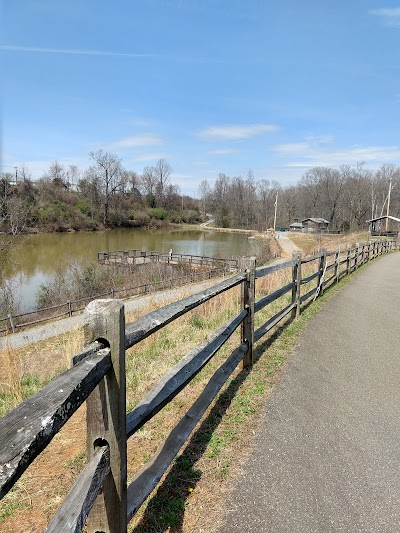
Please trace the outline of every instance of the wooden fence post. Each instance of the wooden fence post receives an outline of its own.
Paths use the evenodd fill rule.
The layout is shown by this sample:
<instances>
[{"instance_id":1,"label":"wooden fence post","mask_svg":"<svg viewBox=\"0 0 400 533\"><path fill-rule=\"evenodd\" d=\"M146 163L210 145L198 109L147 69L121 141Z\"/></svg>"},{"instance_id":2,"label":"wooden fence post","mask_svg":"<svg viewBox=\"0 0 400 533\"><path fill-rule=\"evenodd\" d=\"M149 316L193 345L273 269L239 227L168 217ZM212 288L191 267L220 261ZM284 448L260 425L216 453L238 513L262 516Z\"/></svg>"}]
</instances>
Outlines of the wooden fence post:
<instances>
[{"instance_id":1,"label":"wooden fence post","mask_svg":"<svg viewBox=\"0 0 400 533\"><path fill-rule=\"evenodd\" d=\"M291 254L294 261L296 259L296 264L292 268L292 280L293 284L292 289L292 301L291 303L296 305L292 311L292 319L299 317L301 310L301 256L301 252L296 251Z\"/></svg>"},{"instance_id":2,"label":"wooden fence post","mask_svg":"<svg viewBox=\"0 0 400 533\"><path fill-rule=\"evenodd\" d=\"M355 248L355 252L354 265L354 269L355 271L358 267L358 259L359 247L359 243L356 243Z\"/></svg>"},{"instance_id":3,"label":"wooden fence post","mask_svg":"<svg viewBox=\"0 0 400 533\"><path fill-rule=\"evenodd\" d=\"M15 333L15 327L13 321L12 315L10 314L8 314L8 317L10 324L12 332L13 333Z\"/></svg>"},{"instance_id":4,"label":"wooden fence post","mask_svg":"<svg viewBox=\"0 0 400 533\"><path fill-rule=\"evenodd\" d=\"M321 253L318 270L319 272L318 278L318 282L317 286L319 287L319 291L318 296L322 296L323 292L323 278L327 259L326 254L326 248L321 248Z\"/></svg>"},{"instance_id":5,"label":"wooden fence post","mask_svg":"<svg viewBox=\"0 0 400 533\"><path fill-rule=\"evenodd\" d=\"M340 275L340 262L341 258L340 251L340 245L335 255L335 277L336 283L338 283Z\"/></svg>"},{"instance_id":6,"label":"wooden fence post","mask_svg":"<svg viewBox=\"0 0 400 533\"><path fill-rule=\"evenodd\" d=\"M365 247L365 243L363 242L361 246L361 258L360 265L363 265L364 264L365 256L365 250L364 252Z\"/></svg>"},{"instance_id":7,"label":"wooden fence post","mask_svg":"<svg viewBox=\"0 0 400 533\"><path fill-rule=\"evenodd\" d=\"M350 267L351 263L351 249L348 245L347 251L346 264L346 270L347 274L345 275L349 275L351 271Z\"/></svg>"},{"instance_id":8,"label":"wooden fence post","mask_svg":"<svg viewBox=\"0 0 400 533\"><path fill-rule=\"evenodd\" d=\"M88 518L87 524L89 532L120 533L127 531L127 463L126 450L127 446L126 433L126 385L125 362L125 328L124 305L120 300L94 300L85 309L84 339L86 344L101 339L104 345L109 345L111 352L112 368L88 398L87 403L87 454L89 459L94 453L97 445L103 445L107 443L110 449L110 466L111 470L104 483L103 488L96 501Z\"/></svg>"},{"instance_id":9,"label":"wooden fence post","mask_svg":"<svg viewBox=\"0 0 400 533\"><path fill-rule=\"evenodd\" d=\"M242 309L246 309L248 313L247 317L243 321L241 325L241 343L247 342L247 350L243 359L243 368L249 367L253 365L253 354L254 332L254 315L255 293L255 268L256 260L255 256L250 258L243 258L241 261L241 271L246 272L246 278L241 287L241 303Z\"/></svg>"}]
</instances>

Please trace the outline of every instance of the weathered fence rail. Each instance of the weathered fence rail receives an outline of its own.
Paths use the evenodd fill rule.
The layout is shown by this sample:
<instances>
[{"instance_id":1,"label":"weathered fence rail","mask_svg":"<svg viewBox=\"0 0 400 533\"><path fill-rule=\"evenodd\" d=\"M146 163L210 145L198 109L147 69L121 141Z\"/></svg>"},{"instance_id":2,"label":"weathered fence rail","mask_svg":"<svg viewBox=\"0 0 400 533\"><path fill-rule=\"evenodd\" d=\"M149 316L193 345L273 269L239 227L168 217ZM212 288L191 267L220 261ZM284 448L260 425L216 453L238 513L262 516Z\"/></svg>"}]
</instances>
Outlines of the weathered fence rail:
<instances>
[{"instance_id":1,"label":"weathered fence rail","mask_svg":"<svg viewBox=\"0 0 400 533\"><path fill-rule=\"evenodd\" d=\"M169 289L191 283L203 281L225 275L226 271L225 267L215 267L209 269L193 271L187 275L139 285L131 287L127 287L119 289L109 289L105 292L66 302L57 305L39 309L29 312L11 315L0 318L0 334L13 333L21 329L60 318L71 317L74 313L78 313L85 309L86 305L94 299L105 298L126 298L136 296L145 295L155 291L160 291Z\"/></svg>"},{"instance_id":2,"label":"weathered fence rail","mask_svg":"<svg viewBox=\"0 0 400 533\"><path fill-rule=\"evenodd\" d=\"M234 272L238 270L239 260L182 254L169 254L150 251L134 250L125 251L103 252L98 252L98 261L102 264L119 264L132 265L147 264L151 262L160 262L170 264L185 263L195 268L189 274L175 278L170 278L155 282L149 282L144 284L116 289L112 288L100 293L91 295L83 298L72 300L56 305L18 314L9 314L5 317L0 317L0 335L15 332L21 329L33 326L56 319L70 317L82 311L91 300L102 298L125 298L147 294L154 291L160 291L225 275L229 272ZM277 253L270 255L270 260L281 256Z\"/></svg>"},{"instance_id":3,"label":"weathered fence rail","mask_svg":"<svg viewBox=\"0 0 400 533\"><path fill-rule=\"evenodd\" d=\"M328 252L324 249L310 257L303 258L296 252L292 260L257 269L253 258L242 261L240 273L200 293L170 304L151 313L125 326L123 302L115 300L98 300L90 303L86 310L85 339L88 345L73 358L73 367L59 376L47 386L0 419L0 497L4 496L33 461L83 402L87 401L87 463L48 527L47 532L80 532L85 524L89 532L102 531L119 532L126 531L127 523L153 490L208 408L239 363L250 367L253 363L253 345L286 317L296 318L301 313L301 305L312 297L316 298L329 286L367 262L381 255L399 249L395 242L382 241L362 244L343 251ZM241 287L241 311L223 325L205 342L190 351L168 372L131 412L126 414L125 350L137 344L176 319L220 294L237 286ZM200 395L169 435L153 457L127 486L127 440L177 395L215 355L240 326L242 332L239 344L215 372ZM291 281L255 302L255 291L257 280L284 269L291 269ZM291 298L282 300L283 307L255 331L254 326L254 314L289 293ZM313 262L317 262L316 271L302 278L302 265L313 269Z\"/></svg>"}]
</instances>

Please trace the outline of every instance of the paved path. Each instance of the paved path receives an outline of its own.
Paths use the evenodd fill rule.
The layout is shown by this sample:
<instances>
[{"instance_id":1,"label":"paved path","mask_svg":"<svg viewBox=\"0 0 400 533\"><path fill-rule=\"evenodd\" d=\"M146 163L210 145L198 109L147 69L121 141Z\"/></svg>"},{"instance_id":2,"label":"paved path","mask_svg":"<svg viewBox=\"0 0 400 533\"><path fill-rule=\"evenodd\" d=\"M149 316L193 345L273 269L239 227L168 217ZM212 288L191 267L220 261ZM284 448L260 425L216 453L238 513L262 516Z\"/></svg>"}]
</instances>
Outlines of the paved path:
<instances>
[{"instance_id":1,"label":"paved path","mask_svg":"<svg viewBox=\"0 0 400 533\"><path fill-rule=\"evenodd\" d=\"M276 237L278 241L278 243L282 249L284 257L285 256L291 258L294 251L300 251L300 248L297 247L290 238L286 232L276 232Z\"/></svg>"},{"instance_id":2,"label":"paved path","mask_svg":"<svg viewBox=\"0 0 400 533\"><path fill-rule=\"evenodd\" d=\"M310 322L278 385L269 400L254 445L254 449L242 476L235 481L235 489L227 504L225 522L220 533L247 532L400 532L400 526L400 266L400 253L380 258L355 276L354 280L340 291Z\"/></svg>"},{"instance_id":3,"label":"paved path","mask_svg":"<svg viewBox=\"0 0 400 533\"><path fill-rule=\"evenodd\" d=\"M214 216L210 214L206 214L206 215L208 218L208 220L207 221L200 224L200 227L206 227L213 223L214 223Z\"/></svg>"}]
</instances>

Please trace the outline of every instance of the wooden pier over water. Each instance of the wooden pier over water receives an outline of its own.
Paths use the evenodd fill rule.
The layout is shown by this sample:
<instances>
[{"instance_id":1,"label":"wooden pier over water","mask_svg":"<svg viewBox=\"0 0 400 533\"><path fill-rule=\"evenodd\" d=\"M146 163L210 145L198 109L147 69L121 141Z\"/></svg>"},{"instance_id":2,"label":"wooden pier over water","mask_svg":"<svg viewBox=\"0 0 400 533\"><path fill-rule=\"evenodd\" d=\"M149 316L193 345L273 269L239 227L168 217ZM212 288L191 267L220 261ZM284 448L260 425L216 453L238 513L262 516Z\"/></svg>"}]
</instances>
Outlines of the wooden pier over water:
<instances>
[{"instance_id":1,"label":"wooden pier over water","mask_svg":"<svg viewBox=\"0 0 400 533\"><path fill-rule=\"evenodd\" d=\"M98 260L100 264L144 265L142 264L155 263L178 264L183 263L188 264L194 267L205 268L223 268L230 272L236 272L239 267L239 263L238 259L231 259L175 253L173 253L171 249L169 253L161 252L132 249L131 250L121 251L98 252Z\"/></svg>"}]
</instances>

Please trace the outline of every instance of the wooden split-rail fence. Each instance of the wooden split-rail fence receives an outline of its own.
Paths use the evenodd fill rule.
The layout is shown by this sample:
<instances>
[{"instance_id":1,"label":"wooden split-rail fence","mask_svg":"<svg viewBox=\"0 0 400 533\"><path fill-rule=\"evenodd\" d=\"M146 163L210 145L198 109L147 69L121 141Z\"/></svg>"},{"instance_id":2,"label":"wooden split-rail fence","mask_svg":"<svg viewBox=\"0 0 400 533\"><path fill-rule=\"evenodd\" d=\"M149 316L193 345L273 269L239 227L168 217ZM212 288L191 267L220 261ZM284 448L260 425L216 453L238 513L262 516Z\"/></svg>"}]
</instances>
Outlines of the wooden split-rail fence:
<instances>
[{"instance_id":1,"label":"wooden split-rail fence","mask_svg":"<svg viewBox=\"0 0 400 533\"><path fill-rule=\"evenodd\" d=\"M190 266L208 269L217 268L223 268L230 272L234 272L238 270L239 264L239 259L229 259L205 256L200 256L188 254L182 254L170 252L169 253L132 249L128 250L101 252L98 253L98 263L103 264L142 265L152 263L181 264L179 263L189 264Z\"/></svg>"},{"instance_id":2,"label":"wooden split-rail fence","mask_svg":"<svg viewBox=\"0 0 400 533\"><path fill-rule=\"evenodd\" d=\"M65 302L52 306L24 313L16 314L0 318L0 335L11 333L46 322L56 319L70 317L82 311L91 300L101 298L127 298L144 295L157 291L161 291L176 288L184 285L208 280L217 277L222 277L226 275L226 267L220 268L198 269L189 272L182 276L150 282L138 285L116 289L106 289L101 294L97 294Z\"/></svg>"},{"instance_id":3,"label":"wooden split-rail fence","mask_svg":"<svg viewBox=\"0 0 400 533\"><path fill-rule=\"evenodd\" d=\"M4 496L78 408L86 401L87 407L87 463L47 528L48 532L64 532L81 531L85 524L89 532L109 531L115 533L125 532L129 521L156 486L208 408L239 363L248 368L253 364L253 345L286 317L294 319L299 316L302 306L323 293L325 289L369 261L381 255L398 249L396 242L381 241L362 244L346 250L331 252L324 250L303 259L299 253L294 253L292 260L255 269L255 258L242 260L240 272L204 291L156 310L131 323L125 324L123 302L116 300L95 300L86 307L85 339L86 347L73 357L73 366L37 393L0 419L0 499ZM126 392L125 351L181 316L226 291L241 286L241 310L237 315L222 326L205 342L184 356L143 399L133 410L126 414ZM241 341L210 379L204 389L152 458L128 485L127 480L127 440L177 395L212 358L240 326L241 330ZM291 281L255 302L255 287L258 280L284 269L291 269ZM258 328L254 329L254 314L286 294L290 296L281 309ZM307 265L307 276L302 276L303 265Z\"/></svg>"}]
</instances>

